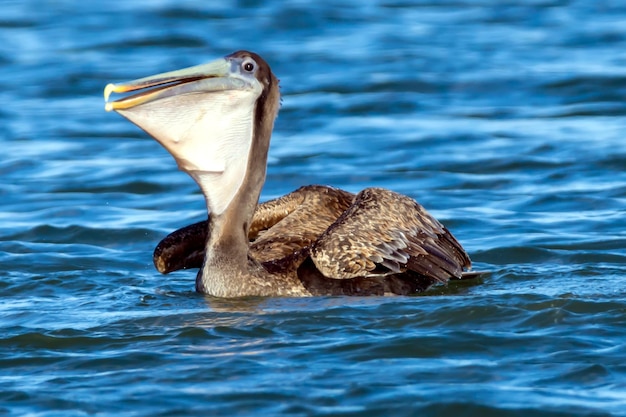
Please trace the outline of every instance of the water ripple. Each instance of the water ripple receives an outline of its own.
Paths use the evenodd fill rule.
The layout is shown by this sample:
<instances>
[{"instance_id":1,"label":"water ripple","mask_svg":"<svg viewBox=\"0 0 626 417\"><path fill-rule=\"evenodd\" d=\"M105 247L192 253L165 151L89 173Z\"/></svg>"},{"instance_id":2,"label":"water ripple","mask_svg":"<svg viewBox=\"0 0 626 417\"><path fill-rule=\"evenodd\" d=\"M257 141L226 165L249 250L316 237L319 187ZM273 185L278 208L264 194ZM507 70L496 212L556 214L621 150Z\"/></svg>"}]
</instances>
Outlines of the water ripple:
<instances>
[{"instance_id":1,"label":"water ripple","mask_svg":"<svg viewBox=\"0 0 626 417\"><path fill-rule=\"evenodd\" d=\"M0 140L5 154L0 159L0 292L4 298L0 308L0 415L366 415L621 416L625 405L623 316L626 310L625 253L626 151L624 147L626 9L620 1L532 1L504 7L495 1L349 1L340 5L329 2L241 2L141 1L121 3L7 1L0 19L0 64L9 76L1 78ZM354 191L373 185L390 188L414 197L446 224L469 251L476 269L490 271L484 278L434 288L420 297L354 299L336 298L219 300L194 293L195 270L158 276L150 260L155 243L171 230L206 217L204 203L196 187L159 145L121 118L103 111L102 88L105 84L197 64L244 47L263 54L281 80L283 104L275 129L263 199L273 198L309 183L328 184Z\"/></svg>"}]
</instances>

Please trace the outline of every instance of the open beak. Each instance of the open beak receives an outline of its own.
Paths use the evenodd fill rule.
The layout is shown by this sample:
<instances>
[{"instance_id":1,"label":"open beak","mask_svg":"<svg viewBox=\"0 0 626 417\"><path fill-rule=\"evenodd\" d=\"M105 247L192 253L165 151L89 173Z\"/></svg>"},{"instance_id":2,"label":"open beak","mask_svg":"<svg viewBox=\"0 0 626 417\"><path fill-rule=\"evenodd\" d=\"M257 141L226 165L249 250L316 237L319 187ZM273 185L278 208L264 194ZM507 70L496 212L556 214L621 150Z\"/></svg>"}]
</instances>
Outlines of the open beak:
<instances>
[{"instance_id":1,"label":"open beak","mask_svg":"<svg viewBox=\"0 0 626 417\"><path fill-rule=\"evenodd\" d=\"M221 91L233 89L241 89L245 85L240 79L229 77L231 66L230 62L223 58L209 63L146 77L123 83L107 85L104 90L105 110L110 111L125 110L163 98L187 94ZM112 93L125 93L139 91L138 93L109 102L109 98Z\"/></svg>"},{"instance_id":2,"label":"open beak","mask_svg":"<svg viewBox=\"0 0 626 417\"><path fill-rule=\"evenodd\" d=\"M163 146L175 159L181 169L187 172L200 172L223 173L227 166L240 158L239 148L248 149L252 130L251 117L260 88L255 78L241 77L238 72L238 64L232 60L222 58L209 63L117 84L108 84L104 89L105 111L115 111L145 131ZM133 93L113 101L108 101L112 93Z\"/></svg>"}]
</instances>

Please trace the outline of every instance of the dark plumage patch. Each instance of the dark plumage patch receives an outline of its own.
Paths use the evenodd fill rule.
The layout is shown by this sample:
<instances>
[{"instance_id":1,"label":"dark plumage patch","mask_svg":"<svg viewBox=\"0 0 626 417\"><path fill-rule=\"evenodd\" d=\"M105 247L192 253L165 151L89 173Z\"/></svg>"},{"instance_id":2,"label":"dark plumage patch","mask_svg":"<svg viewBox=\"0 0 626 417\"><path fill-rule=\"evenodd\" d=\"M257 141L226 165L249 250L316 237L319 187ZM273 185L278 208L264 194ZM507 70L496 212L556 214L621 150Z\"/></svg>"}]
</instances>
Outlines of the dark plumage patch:
<instances>
[{"instance_id":1,"label":"dark plumage patch","mask_svg":"<svg viewBox=\"0 0 626 417\"><path fill-rule=\"evenodd\" d=\"M251 256L271 274L295 274L309 292L314 295L358 295L411 294L424 291L436 282L445 282L451 278L461 278L463 269L470 266L470 259L449 231L412 199L385 189L367 189L356 195L330 187L313 185L303 187L285 196L261 204L256 208L249 231ZM182 268L201 267L208 228L206 220L177 230L160 242L155 251L155 265L163 273Z\"/></svg>"}]
</instances>

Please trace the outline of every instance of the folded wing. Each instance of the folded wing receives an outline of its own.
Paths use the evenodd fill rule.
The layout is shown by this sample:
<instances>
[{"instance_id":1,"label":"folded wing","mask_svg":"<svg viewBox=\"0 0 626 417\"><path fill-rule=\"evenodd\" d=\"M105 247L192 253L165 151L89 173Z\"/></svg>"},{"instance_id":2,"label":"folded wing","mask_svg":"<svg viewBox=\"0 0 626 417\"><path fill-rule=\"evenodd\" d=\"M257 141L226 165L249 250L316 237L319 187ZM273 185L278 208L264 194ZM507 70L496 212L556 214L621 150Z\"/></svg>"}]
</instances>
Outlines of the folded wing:
<instances>
[{"instance_id":1,"label":"folded wing","mask_svg":"<svg viewBox=\"0 0 626 417\"><path fill-rule=\"evenodd\" d=\"M311 257L315 265L324 276L337 279L348 279L360 277L392 275L411 271L440 282L445 282L452 278L461 278L463 270L472 266L469 257L452 234L420 205L411 198L388 190L377 188L368 188L359 193L352 204L320 237L311 248Z\"/></svg>"}]
</instances>

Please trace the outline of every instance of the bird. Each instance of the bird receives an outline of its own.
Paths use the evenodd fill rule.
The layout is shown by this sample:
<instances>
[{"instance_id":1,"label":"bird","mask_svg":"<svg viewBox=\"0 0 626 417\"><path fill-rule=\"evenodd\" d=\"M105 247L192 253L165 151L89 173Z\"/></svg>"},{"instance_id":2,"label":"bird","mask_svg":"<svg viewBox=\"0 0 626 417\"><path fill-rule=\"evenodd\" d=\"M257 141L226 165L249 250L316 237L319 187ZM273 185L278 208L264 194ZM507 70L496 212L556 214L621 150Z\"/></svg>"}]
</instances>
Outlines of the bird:
<instances>
[{"instance_id":1,"label":"bird","mask_svg":"<svg viewBox=\"0 0 626 417\"><path fill-rule=\"evenodd\" d=\"M374 187L366 188L356 194L326 185L307 185L279 198L258 204L266 176L269 144L281 103L279 82L266 61L256 53L241 50L208 63L106 86L104 91L105 111L115 111L142 129L164 147L174 158L180 170L186 172L199 186L206 200L208 219L177 230L162 240L155 249L153 259L158 270L163 273L186 268L199 268L195 286L196 292L222 298L251 297L372 296L410 295L422 292L436 284L445 284L450 280L477 277L480 273L472 271L469 256L451 232L411 197L386 189ZM112 93L127 95L110 102Z\"/></svg>"}]
</instances>

